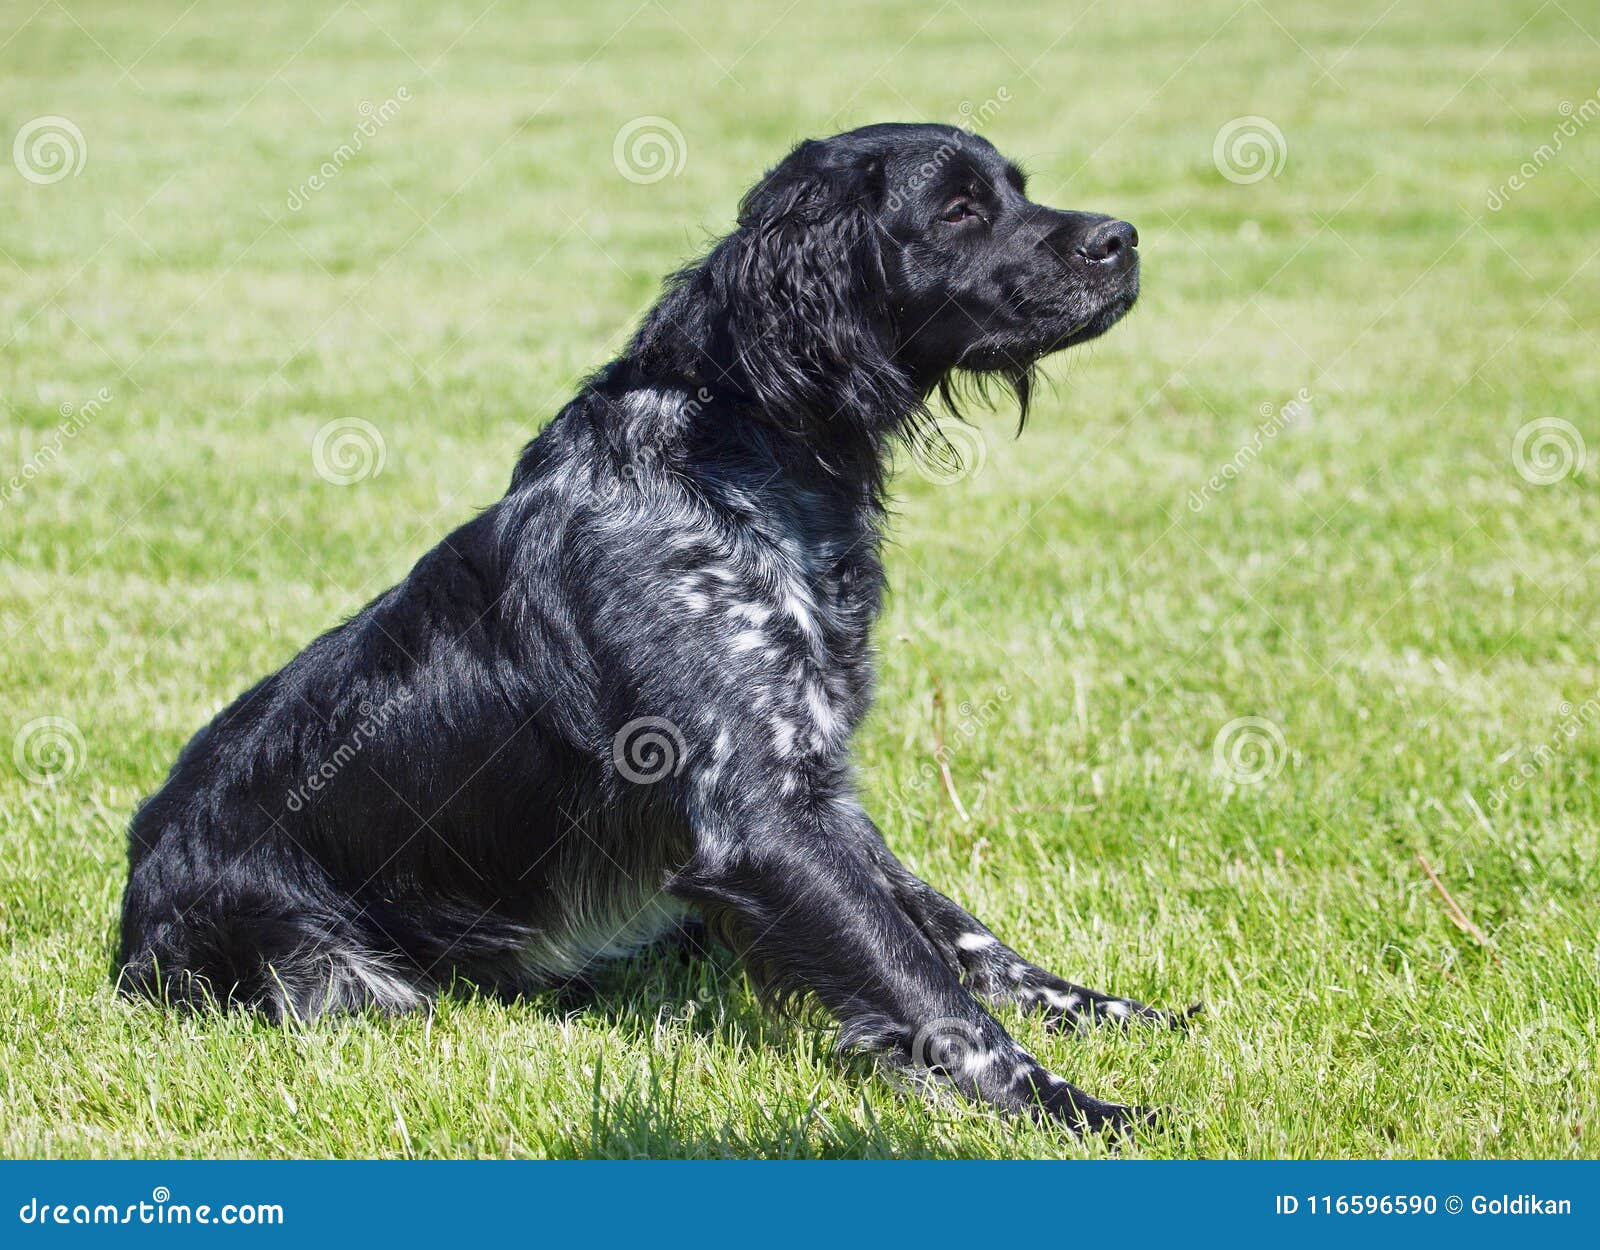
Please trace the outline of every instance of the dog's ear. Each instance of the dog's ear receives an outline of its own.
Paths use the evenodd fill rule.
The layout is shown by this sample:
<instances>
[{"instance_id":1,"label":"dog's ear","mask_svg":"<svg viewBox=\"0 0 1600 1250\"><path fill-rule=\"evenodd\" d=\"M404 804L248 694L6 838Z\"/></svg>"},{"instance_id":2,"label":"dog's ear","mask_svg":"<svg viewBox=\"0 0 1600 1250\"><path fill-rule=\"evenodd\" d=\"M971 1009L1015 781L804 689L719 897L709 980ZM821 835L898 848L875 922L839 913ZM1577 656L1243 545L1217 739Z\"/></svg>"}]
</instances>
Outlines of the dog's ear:
<instances>
[{"instance_id":1,"label":"dog's ear","mask_svg":"<svg viewBox=\"0 0 1600 1250\"><path fill-rule=\"evenodd\" d=\"M917 402L917 394L892 362L893 334L884 274L877 211L884 194L884 170L877 156L839 151L835 145L810 141L801 144L744 197L735 232L720 242L703 263L679 275L642 330L636 349L646 364L668 355L681 364L688 346L701 358L698 381L735 393L761 415L799 433L842 423L890 424Z\"/></svg>"},{"instance_id":2,"label":"dog's ear","mask_svg":"<svg viewBox=\"0 0 1600 1250\"><path fill-rule=\"evenodd\" d=\"M741 208L726 292L731 345L753 397L763 409L794 422L869 416L884 407L904 407L904 381L891 364L892 338L877 213L884 194L884 170L878 157L838 153L831 145L809 141L801 145L746 196Z\"/></svg>"}]
</instances>

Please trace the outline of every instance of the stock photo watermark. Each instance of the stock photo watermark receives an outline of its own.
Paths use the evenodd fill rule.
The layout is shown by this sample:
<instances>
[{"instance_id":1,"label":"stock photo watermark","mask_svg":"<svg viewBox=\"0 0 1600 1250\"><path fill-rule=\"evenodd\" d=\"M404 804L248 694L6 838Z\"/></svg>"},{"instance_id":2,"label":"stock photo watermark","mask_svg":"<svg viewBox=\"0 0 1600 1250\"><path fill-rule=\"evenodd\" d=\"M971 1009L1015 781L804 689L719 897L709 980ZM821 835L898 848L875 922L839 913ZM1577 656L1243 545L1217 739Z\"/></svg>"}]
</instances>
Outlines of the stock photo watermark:
<instances>
[{"instance_id":1,"label":"stock photo watermark","mask_svg":"<svg viewBox=\"0 0 1600 1250\"><path fill-rule=\"evenodd\" d=\"M710 390L702 385L692 397L675 406L673 420L655 425L646 431L640 445L630 451L628 458L617 470L615 476L598 476L594 491L597 501L606 504L614 504L653 472L667 468L666 462L678 430L696 420L715 397Z\"/></svg>"},{"instance_id":2,"label":"stock photo watermark","mask_svg":"<svg viewBox=\"0 0 1600 1250\"><path fill-rule=\"evenodd\" d=\"M1234 719L1220 729L1213 742L1213 771L1219 777L1237 786L1255 786L1270 781L1280 773L1287 758L1287 743L1282 729L1270 719L1258 716L1247 716Z\"/></svg>"},{"instance_id":3,"label":"stock photo watermark","mask_svg":"<svg viewBox=\"0 0 1600 1250\"><path fill-rule=\"evenodd\" d=\"M1519 1082L1536 1088L1550 1089L1562 1086L1593 1071L1598 1045L1571 1022L1556 1017L1525 1025L1512 1032L1507 1050Z\"/></svg>"},{"instance_id":4,"label":"stock photo watermark","mask_svg":"<svg viewBox=\"0 0 1600 1250\"><path fill-rule=\"evenodd\" d=\"M932 154L918 165L903 184L890 188L884 203L890 209L897 212L908 200L932 182L959 150L956 144L947 142L939 145ZM976 134L979 127L992 121L1013 98L1008 86L1002 85L979 105L965 99L958 105L956 118L951 124L968 134Z\"/></svg>"},{"instance_id":5,"label":"stock photo watermark","mask_svg":"<svg viewBox=\"0 0 1600 1250\"><path fill-rule=\"evenodd\" d=\"M1578 475L1585 468L1587 450L1585 440L1576 426L1563 418L1549 417L1528 421L1517 430L1512 443L1512 461L1519 475L1530 484L1542 486L1552 485Z\"/></svg>"},{"instance_id":6,"label":"stock photo watermark","mask_svg":"<svg viewBox=\"0 0 1600 1250\"><path fill-rule=\"evenodd\" d=\"M1514 195L1527 187L1564 149L1567 140L1573 139L1587 126L1600 117L1600 91L1575 106L1569 101L1562 101L1558 110L1563 119L1552 132L1549 140L1540 144L1507 180L1488 192L1485 203L1490 212L1500 212Z\"/></svg>"},{"instance_id":7,"label":"stock photo watermark","mask_svg":"<svg viewBox=\"0 0 1600 1250\"><path fill-rule=\"evenodd\" d=\"M1596 691L1577 706L1565 700L1557 707L1558 723L1544 740L1530 747L1524 744L1502 754L1499 761L1520 757L1510 778L1490 793L1484 806L1491 812L1497 812L1557 760L1579 736L1587 732L1600 717L1600 691Z\"/></svg>"},{"instance_id":8,"label":"stock photo watermark","mask_svg":"<svg viewBox=\"0 0 1600 1250\"><path fill-rule=\"evenodd\" d=\"M169 1226L209 1225L244 1226L285 1224L285 1212L282 1203L244 1203L202 1204L172 1203L169 1187L156 1185L149 1199L127 1204L111 1203L55 1202L35 1196L18 1209L19 1222L25 1225L44 1226L121 1226L144 1225Z\"/></svg>"},{"instance_id":9,"label":"stock photo watermark","mask_svg":"<svg viewBox=\"0 0 1600 1250\"><path fill-rule=\"evenodd\" d=\"M619 174L628 181L640 185L650 185L681 174L686 167L688 156L688 144L683 132L670 119L653 114L633 118L618 129L614 137L612 151L613 164Z\"/></svg>"},{"instance_id":10,"label":"stock photo watermark","mask_svg":"<svg viewBox=\"0 0 1600 1250\"><path fill-rule=\"evenodd\" d=\"M1281 129L1268 118L1256 115L1246 115L1226 121L1215 134L1212 151L1213 164L1219 173L1228 181L1238 185L1251 185L1270 177L1277 178L1286 166L1288 155L1288 143Z\"/></svg>"},{"instance_id":11,"label":"stock photo watermark","mask_svg":"<svg viewBox=\"0 0 1600 1250\"><path fill-rule=\"evenodd\" d=\"M86 139L79 127L67 117L45 114L25 122L16 133L12 147L13 164L24 179L37 185L49 185L80 174L87 163L88 151Z\"/></svg>"},{"instance_id":12,"label":"stock photo watermark","mask_svg":"<svg viewBox=\"0 0 1600 1250\"><path fill-rule=\"evenodd\" d=\"M911 775L892 789L886 797L890 806L903 813L909 813L925 792L937 793L942 785L963 823L969 821L970 817L955 788L952 766L964 749L996 718L1012 696L1010 689L1000 685L992 695L977 705L966 699L956 706L957 721L947 736L942 723L942 692L936 696L935 741L932 752L921 760Z\"/></svg>"},{"instance_id":13,"label":"stock photo watermark","mask_svg":"<svg viewBox=\"0 0 1600 1250\"><path fill-rule=\"evenodd\" d=\"M403 689L377 706L363 700L357 709L361 718L332 752L285 797L285 808L297 813L310 804L320 792L342 773L345 768L359 756L378 731L386 727L403 708L412 702L414 695L410 689Z\"/></svg>"},{"instance_id":14,"label":"stock photo watermark","mask_svg":"<svg viewBox=\"0 0 1600 1250\"><path fill-rule=\"evenodd\" d=\"M683 736L677 725L665 718L648 716L634 719L623 726L614 737L612 743L612 760L619 774L631 783L638 785L651 785L679 774L684 767L687 752Z\"/></svg>"},{"instance_id":15,"label":"stock photo watermark","mask_svg":"<svg viewBox=\"0 0 1600 1250\"><path fill-rule=\"evenodd\" d=\"M317 475L332 485L347 486L378 476L386 465L386 442L377 427L364 418L337 418L319 428L312 441L312 462Z\"/></svg>"},{"instance_id":16,"label":"stock photo watermark","mask_svg":"<svg viewBox=\"0 0 1600 1250\"><path fill-rule=\"evenodd\" d=\"M62 419L42 445L32 453L18 470L0 482L0 509L3 509L58 460L66 446L98 418L106 405L112 402L113 394L103 386L88 400L76 405L69 401L60 404L58 411Z\"/></svg>"},{"instance_id":17,"label":"stock photo watermark","mask_svg":"<svg viewBox=\"0 0 1600 1250\"><path fill-rule=\"evenodd\" d=\"M920 1027L912 1039L910 1053L913 1067L929 1073L941 1073L956 1079L969 1076L991 1058L981 1033L974 1023L958 1017L936 1018Z\"/></svg>"},{"instance_id":18,"label":"stock photo watermark","mask_svg":"<svg viewBox=\"0 0 1600 1250\"><path fill-rule=\"evenodd\" d=\"M76 724L68 718L53 715L35 718L20 727L13 738L12 755L14 765L22 777L32 784L48 786L58 784L71 778L83 765L87 752L84 736Z\"/></svg>"},{"instance_id":19,"label":"stock photo watermark","mask_svg":"<svg viewBox=\"0 0 1600 1250\"><path fill-rule=\"evenodd\" d=\"M1265 400L1258 410L1262 419L1250 436L1198 491L1191 490L1186 500L1190 511L1197 514L1222 493L1258 458L1266 447L1290 426L1306 418L1310 414L1311 394L1303 386L1292 400L1278 407Z\"/></svg>"},{"instance_id":20,"label":"stock photo watermark","mask_svg":"<svg viewBox=\"0 0 1600 1250\"><path fill-rule=\"evenodd\" d=\"M931 432L912 441L910 451L913 469L919 476L935 485L950 485L979 475L987 461L987 441L979 428L953 416L945 416L937 419Z\"/></svg>"},{"instance_id":21,"label":"stock photo watermark","mask_svg":"<svg viewBox=\"0 0 1600 1250\"><path fill-rule=\"evenodd\" d=\"M365 149L366 143L398 115L403 105L413 100L408 85L400 85L391 96L378 105L363 100L358 107L360 118L349 139L339 145L306 181L289 190L285 205L291 213L299 213L313 196L331 184Z\"/></svg>"}]
</instances>

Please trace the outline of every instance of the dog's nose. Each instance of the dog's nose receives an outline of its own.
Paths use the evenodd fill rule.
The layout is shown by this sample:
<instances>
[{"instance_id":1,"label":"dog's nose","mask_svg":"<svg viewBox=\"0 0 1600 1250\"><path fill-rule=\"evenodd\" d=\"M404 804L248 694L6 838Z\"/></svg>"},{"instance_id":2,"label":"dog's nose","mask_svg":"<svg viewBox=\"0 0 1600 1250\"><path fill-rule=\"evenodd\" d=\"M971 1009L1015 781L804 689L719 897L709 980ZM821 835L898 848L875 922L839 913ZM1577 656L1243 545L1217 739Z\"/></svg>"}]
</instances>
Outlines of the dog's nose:
<instances>
[{"instance_id":1,"label":"dog's nose","mask_svg":"<svg viewBox=\"0 0 1600 1250\"><path fill-rule=\"evenodd\" d=\"M1114 264L1125 263L1132 255L1138 244L1137 230L1127 221L1112 219L1101 222L1090 228L1076 249L1078 255L1087 261L1097 264Z\"/></svg>"}]
</instances>

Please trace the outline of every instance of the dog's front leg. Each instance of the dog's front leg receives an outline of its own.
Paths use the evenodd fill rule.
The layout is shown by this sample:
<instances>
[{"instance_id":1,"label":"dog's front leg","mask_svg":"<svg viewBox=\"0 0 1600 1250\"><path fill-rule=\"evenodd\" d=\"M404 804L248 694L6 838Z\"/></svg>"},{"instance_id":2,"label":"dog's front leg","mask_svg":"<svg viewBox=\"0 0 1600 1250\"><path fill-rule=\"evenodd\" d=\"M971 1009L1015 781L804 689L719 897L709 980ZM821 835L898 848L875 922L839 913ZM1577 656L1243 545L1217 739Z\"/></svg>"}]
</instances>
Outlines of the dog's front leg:
<instances>
[{"instance_id":1,"label":"dog's front leg","mask_svg":"<svg viewBox=\"0 0 1600 1250\"><path fill-rule=\"evenodd\" d=\"M781 994L811 993L841 1021L841 1045L878 1052L918 1077L945 1081L970 1098L1011 1111L1061 1119L1077 1127L1121 1129L1148 1117L1143 1111L1095 1099L1042 1067L976 1000L897 899L886 876L858 842L849 805L834 799L754 797L737 812L700 812L693 860L669 881L671 892L722 920L754 974Z\"/></svg>"},{"instance_id":2,"label":"dog's front leg","mask_svg":"<svg viewBox=\"0 0 1600 1250\"><path fill-rule=\"evenodd\" d=\"M1052 1026L1063 1028L1142 1021L1179 1028L1199 1007L1178 1014L1071 982L1025 959L970 913L911 872L894 855L873 822L862 812L857 812L858 826L862 847L883 874L897 900L945 961L984 1002L995 1005L1010 1004L1044 1015Z\"/></svg>"}]
</instances>

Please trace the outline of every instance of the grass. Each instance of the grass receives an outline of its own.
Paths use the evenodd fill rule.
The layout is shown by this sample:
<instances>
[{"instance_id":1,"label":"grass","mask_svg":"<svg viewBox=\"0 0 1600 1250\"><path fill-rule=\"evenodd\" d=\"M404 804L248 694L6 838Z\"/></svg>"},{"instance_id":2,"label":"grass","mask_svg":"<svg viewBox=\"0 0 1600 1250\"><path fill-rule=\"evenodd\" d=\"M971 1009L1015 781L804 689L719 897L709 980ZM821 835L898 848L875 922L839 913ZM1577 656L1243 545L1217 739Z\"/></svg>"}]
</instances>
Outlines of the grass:
<instances>
[{"instance_id":1,"label":"grass","mask_svg":"<svg viewBox=\"0 0 1600 1250\"><path fill-rule=\"evenodd\" d=\"M762 1015L736 971L663 959L609 975L595 1004L446 1002L432 1016L275 1029L245 1018L175 1019L115 1001L106 982L128 816L193 730L234 693L397 577L446 529L501 492L518 447L622 338L666 271L728 225L739 191L795 138L886 118L986 119L985 132L1028 164L1039 199L1118 212L1140 226L1146 293L1134 315L1099 345L1048 370L1058 382L1019 441L1006 414L979 417L962 481L902 475L878 707L858 746L870 803L905 859L1042 962L1097 985L1172 1006L1204 997L1210 1012L1190 1036L1054 1038L1020 1016L1006 1020L1049 1064L1097 1093L1175 1108L1173 1127L1128 1149L1135 1156L1578 1156L1599 1147L1600 703L1600 510L1593 462L1548 483L1513 443L1530 420L1561 418L1600 455L1600 273L1593 232L1600 125L1581 127L1495 212L1486 202L1592 93L1599 18L1574 0L1333 10L1308 2L1137 6L812 3L789 10L602 1L533 20L498 5L286 4L242 10L50 0L13 6L0 45L3 137L42 114L70 118L87 148L80 173L36 184L0 162L0 470L29 474L0 510L0 1150L7 1155L1077 1156L1102 1145L901 1095L861 1064L833 1059L826 1031ZM646 185L618 175L612 141L630 118L665 115L684 136L683 170ZM384 444L383 471L342 487L314 471L316 432L347 417L369 421ZM1218 129L1248 115L1271 119L1287 153L1276 175L1235 183L1213 163ZM288 202L376 105L393 112L297 211ZM964 820L932 766L940 739Z\"/></svg>"}]
</instances>

